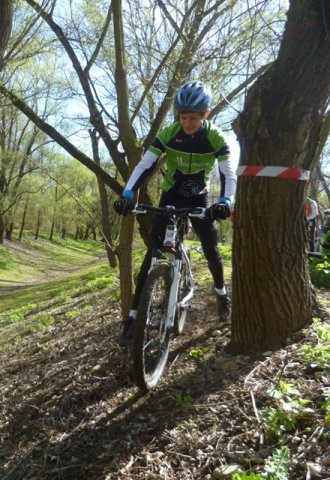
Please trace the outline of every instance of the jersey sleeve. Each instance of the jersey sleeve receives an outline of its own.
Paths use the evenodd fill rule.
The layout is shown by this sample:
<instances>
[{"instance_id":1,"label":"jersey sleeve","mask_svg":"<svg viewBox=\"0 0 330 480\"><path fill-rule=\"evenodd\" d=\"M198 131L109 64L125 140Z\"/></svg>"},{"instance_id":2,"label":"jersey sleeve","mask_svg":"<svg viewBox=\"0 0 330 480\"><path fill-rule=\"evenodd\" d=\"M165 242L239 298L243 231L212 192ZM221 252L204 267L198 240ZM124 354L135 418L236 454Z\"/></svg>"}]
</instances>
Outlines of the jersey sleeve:
<instances>
[{"instance_id":1,"label":"jersey sleeve","mask_svg":"<svg viewBox=\"0 0 330 480\"><path fill-rule=\"evenodd\" d=\"M219 168L220 181L221 185L220 193L220 197L224 197L229 198L231 202L233 202L236 190L237 178L233 168L232 162L229 157L228 159L221 161L218 160Z\"/></svg>"},{"instance_id":2,"label":"jersey sleeve","mask_svg":"<svg viewBox=\"0 0 330 480\"><path fill-rule=\"evenodd\" d=\"M215 155L218 161L218 165L220 180L220 197L224 197L228 198L232 202L233 202L236 190L237 178L234 169L233 163L230 154L230 149L227 142L226 138L222 131L217 127L214 132L214 140L216 147Z\"/></svg>"},{"instance_id":3,"label":"jersey sleeve","mask_svg":"<svg viewBox=\"0 0 330 480\"><path fill-rule=\"evenodd\" d=\"M126 185L125 190L131 190L135 192L141 185L156 167L158 159L161 154L157 155L150 147L143 156L139 163L135 167Z\"/></svg>"}]
</instances>

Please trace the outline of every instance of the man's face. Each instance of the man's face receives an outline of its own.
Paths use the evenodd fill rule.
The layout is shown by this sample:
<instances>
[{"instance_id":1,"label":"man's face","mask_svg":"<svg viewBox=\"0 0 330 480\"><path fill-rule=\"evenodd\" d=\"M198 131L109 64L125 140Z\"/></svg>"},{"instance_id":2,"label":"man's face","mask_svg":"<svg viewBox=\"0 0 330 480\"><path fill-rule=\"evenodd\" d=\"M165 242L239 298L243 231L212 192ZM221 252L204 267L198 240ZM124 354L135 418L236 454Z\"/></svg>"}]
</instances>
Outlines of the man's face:
<instances>
[{"instance_id":1,"label":"man's face","mask_svg":"<svg viewBox=\"0 0 330 480\"><path fill-rule=\"evenodd\" d=\"M202 125L204 121L208 114L208 112L202 114L198 112L187 112L183 113L179 113L179 120L182 127L185 133L191 135L197 132Z\"/></svg>"}]
</instances>

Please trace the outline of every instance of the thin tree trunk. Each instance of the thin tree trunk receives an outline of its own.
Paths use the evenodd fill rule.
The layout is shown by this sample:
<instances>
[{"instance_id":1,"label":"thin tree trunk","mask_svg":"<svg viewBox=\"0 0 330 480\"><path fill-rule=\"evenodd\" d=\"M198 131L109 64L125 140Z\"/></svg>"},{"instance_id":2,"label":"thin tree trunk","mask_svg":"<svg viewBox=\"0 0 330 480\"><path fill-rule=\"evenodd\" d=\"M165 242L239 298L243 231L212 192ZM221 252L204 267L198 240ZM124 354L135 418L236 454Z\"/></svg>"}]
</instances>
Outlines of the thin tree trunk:
<instances>
[{"instance_id":1,"label":"thin tree trunk","mask_svg":"<svg viewBox=\"0 0 330 480\"><path fill-rule=\"evenodd\" d=\"M4 222L3 216L0 212L0 244L3 244L4 242L5 225Z\"/></svg>"},{"instance_id":2,"label":"thin tree trunk","mask_svg":"<svg viewBox=\"0 0 330 480\"><path fill-rule=\"evenodd\" d=\"M7 229L6 227L6 239L10 241L12 240L12 234L14 226L13 222L12 221L8 227Z\"/></svg>"},{"instance_id":3,"label":"thin tree trunk","mask_svg":"<svg viewBox=\"0 0 330 480\"><path fill-rule=\"evenodd\" d=\"M52 241L53 239L55 224L55 219L53 219L52 223L49 237L49 241Z\"/></svg>"},{"instance_id":4,"label":"thin tree trunk","mask_svg":"<svg viewBox=\"0 0 330 480\"><path fill-rule=\"evenodd\" d=\"M22 219L19 235L18 237L21 242L22 238L25 226L26 215L27 213L28 203L26 200L25 204Z\"/></svg>"},{"instance_id":5,"label":"thin tree trunk","mask_svg":"<svg viewBox=\"0 0 330 480\"><path fill-rule=\"evenodd\" d=\"M108 197L106 189L106 185L102 178L98 176L97 181L100 198L101 208L101 216L102 234L104 238L107 257L111 268L115 268L117 265L117 259L112 244L112 228L110 222L111 217L109 207ZM97 134L94 129L93 131L89 131L92 144L93 156L94 162L98 165L100 165L100 160L98 148L98 139Z\"/></svg>"},{"instance_id":6,"label":"thin tree trunk","mask_svg":"<svg viewBox=\"0 0 330 480\"><path fill-rule=\"evenodd\" d=\"M38 211L37 222L35 235L35 239L36 241L39 237L40 229L42 220L41 219L41 214L40 210Z\"/></svg>"},{"instance_id":7,"label":"thin tree trunk","mask_svg":"<svg viewBox=\"0 0 330 480\"><path fill-rule=\"evenodd\" d=\"M87 225L85 228L85 233L84 231L83 238L84 240L88 240L88 239L90 232L90 226Z\"/></svg>"}]
</instances>

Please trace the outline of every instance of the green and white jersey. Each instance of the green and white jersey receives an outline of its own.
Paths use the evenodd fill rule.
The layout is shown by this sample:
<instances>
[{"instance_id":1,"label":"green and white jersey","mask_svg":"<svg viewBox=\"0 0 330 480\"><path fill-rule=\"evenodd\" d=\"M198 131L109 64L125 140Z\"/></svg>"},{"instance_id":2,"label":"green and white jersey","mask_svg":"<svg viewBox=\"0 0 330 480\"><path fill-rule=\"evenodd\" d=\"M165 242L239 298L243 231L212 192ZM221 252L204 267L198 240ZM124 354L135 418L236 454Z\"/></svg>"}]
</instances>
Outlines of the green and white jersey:
<instances>
[{"instance_id":1,"label":"green and white jersey","mask_svg":"<svg viewBox=\"0 0 330 480\"><path fill-rule=\"evenodd\" d=\"M189 197L207 192L207 186L210 174L216 161L218 161L221 184L221 196L233 199L236 187L236 177L229 156L229 149L222 131L211 122L206 120L201 128L193 135L186 135L179 122L172 124L160 131L148 150L134 170L127 184L125 189L136 191L155 167L159 158L164 154L166 161L166 171L162 187L163 191L176 193L185 197Z\"/></svg>"}]
</instances>

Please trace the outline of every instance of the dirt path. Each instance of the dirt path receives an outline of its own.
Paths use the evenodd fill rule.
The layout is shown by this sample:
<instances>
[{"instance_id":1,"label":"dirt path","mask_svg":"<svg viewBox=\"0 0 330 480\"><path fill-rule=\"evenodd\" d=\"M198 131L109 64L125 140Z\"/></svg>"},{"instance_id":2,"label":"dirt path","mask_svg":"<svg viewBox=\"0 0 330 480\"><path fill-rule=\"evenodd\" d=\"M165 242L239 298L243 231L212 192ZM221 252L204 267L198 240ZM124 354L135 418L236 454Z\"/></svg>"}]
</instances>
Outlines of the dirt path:
<instances>
[{"instance_id":1,"label":"dirt path","mask_svg":"<svg viewBox=\"0 0 330 480\"><path fill-rule=\"evenodd\" d=\"M298 353L302 342L315 342L312 336L298 339L283 350L257 358L231 355L225 352L230 333L228 326L218 330L213 299L208 286L198 290L187 327L183 336L174 341L168 371L158 389L144 396L140 395L131 379L128 354L116 344L120 329L119 305L100 298L93 302L93 310L69 322L59 315L51 328L23 340L19 347L10 347L1 354L0 384L1 408L1 465L0 476L2 480L64 480L191 479L232 478L221 474L225 468L257 468L274 449L273 442L265 442L262 428L256 415L267 405L266 389L278 378L299 384L300 391L320 403L322 389L326 380L306 372ZM322 465L326 473L330 455L327 438L320 433L319 419L308 418L301 424L301 434L284 437L293 454L290 480L306 479L306 463ZM200 357L191 355L192 350L200 352ZM308 441L312 434L315 441Z\"/></svg>"},{"instance_id":2,"label":"dirt path","mask_svg":"<svg viewBox=\"0 0 330 480\"><path fill-rule=\"evenodd\" d=\"M17 281L0 280L1 283L8 283L9 285L4 286L0 285L0 297L18 289L22 289L33 286L43 285L62 278L65 279L71 278L77 276L81 273L88 267L92 265L99 265L105 262L106 256L104 256L87 261L75 266L64 268L54 269L48 270L46 274L34 277L28 281L21 282Z\"/></svg>"},{"instance_id":3,"label":"dirt path","mask_svg":"<svg viewBox=\"0 0 330 480\"><path fill-rule=\"evenodd\" d=\"M65 277L74 276L89 266L94 264L96 265L100 264L106 260L106 255L103 251L99 253L99 255L86 261L83 261L78 264L67 267L66 265L56 265L55 259L48 258L43 254L41 252L30 246L17 240L12 240L11 242L5 241L5 246L8 246L12 255L22 257L21 261L23 265L36 265L36 272L38 270L37 266L41 266L43 271L26 281L21 281L18 274L14 280L7 280L0 277L0 296L5 293L29 286L39 284L43 284ZM49 250L51 244L42 240L35 241L35 243L41 245L45 244ZM63 259L69 255L67 251L63 255ZM81 256L83 257L83 252L81 252ZM43 270L47 267L46 271Z\"/></svg>"}]
</instances>

